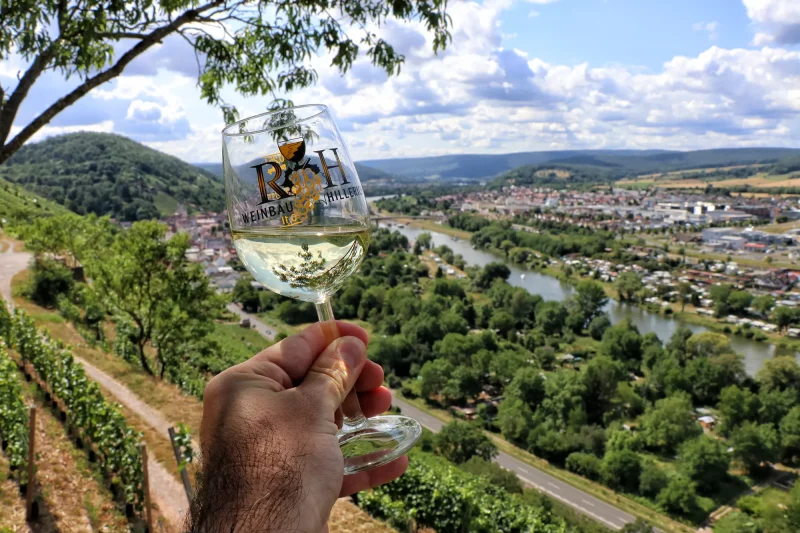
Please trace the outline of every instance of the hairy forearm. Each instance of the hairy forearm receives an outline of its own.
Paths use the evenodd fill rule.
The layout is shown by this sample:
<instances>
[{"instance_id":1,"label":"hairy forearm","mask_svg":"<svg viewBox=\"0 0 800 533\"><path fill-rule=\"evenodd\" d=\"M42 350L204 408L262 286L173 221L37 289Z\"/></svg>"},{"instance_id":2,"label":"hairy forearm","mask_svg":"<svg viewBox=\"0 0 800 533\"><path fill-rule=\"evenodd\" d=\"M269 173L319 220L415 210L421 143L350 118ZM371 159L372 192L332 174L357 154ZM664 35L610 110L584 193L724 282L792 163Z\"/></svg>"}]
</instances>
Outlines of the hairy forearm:
<instances>
[{"instance_id":1,"label":"hairy forearm","mask_svg":"<svg viewBox=\"0 0 800 533\"><path fill-rule=\"evenodd\" d=\"M189 531L207 533L234 533L296 531L299 503L303 499L301 477L301 456L291 452L291 443L281 442L274 436L266 439L262 435L276 435L263 427L250 438L240 438L235 442L222 438L210 438L211 443L204 449L202 469L197 478L196 494L190 508L187 527ZM224 426L217 431L225 432Z\"/></svg>"}]
</instances>

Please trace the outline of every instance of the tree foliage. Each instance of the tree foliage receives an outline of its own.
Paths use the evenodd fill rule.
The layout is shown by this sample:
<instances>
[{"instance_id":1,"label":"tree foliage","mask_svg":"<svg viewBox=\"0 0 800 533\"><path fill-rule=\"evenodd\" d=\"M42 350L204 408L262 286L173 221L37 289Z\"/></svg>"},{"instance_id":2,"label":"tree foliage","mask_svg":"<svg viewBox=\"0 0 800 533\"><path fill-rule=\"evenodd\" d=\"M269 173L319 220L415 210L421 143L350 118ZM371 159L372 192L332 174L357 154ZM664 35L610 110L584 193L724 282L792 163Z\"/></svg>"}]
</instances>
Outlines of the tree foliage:
<instances>
[{"instance_id":1,"label":"tree foliage","mask_svg":"<svg viewBox=\"0 0 800 533\"><path fill-rule=\"evenodd\" d=\"M190 242L185 234L179 234L166 241L166 226L153 222L145 221L134 224L130 230L119 233L108 251L98 251L98 257L89 263L94 288L112 314L130 322L133 326L129 331L129 340L135 346L141 366L149 373L158 372L162 378L169 368L176 369L187 360L196 341L203 338L210 330L210 319L221 311L221 301L209 285L209 281L199 266L189 263L184 256ZM151 346L156 352L157 370L152 367L146 351Z\"/></svg>"},{"instance_id":2,"label":"tree foliage","mask_svg":"<svg viewBox=\"0 0 800 533\"><path fill-rule=\"evenodd\" d=\"M494 444L477 425L462 421L456 420L444 426L436 437L436 452L457 464L465 463L473 457L478 457L484 460L488 461L494 458L498 452L497 448Z\"/></svg>"},{"instance_id":3,"label":"tree foliage","mask_svg":"<svg viewBox=\"0 0 800 533\"><path fill-rule=\"evenodd\" d=\"M667 453L674 452L682 442L701 433L701 428L694 419L692 404L688 396L684 394L677 394L657 401L654 407L648 409L641 419L641 430L642 436L647 446Z\"/></svg>"}]
</instances>

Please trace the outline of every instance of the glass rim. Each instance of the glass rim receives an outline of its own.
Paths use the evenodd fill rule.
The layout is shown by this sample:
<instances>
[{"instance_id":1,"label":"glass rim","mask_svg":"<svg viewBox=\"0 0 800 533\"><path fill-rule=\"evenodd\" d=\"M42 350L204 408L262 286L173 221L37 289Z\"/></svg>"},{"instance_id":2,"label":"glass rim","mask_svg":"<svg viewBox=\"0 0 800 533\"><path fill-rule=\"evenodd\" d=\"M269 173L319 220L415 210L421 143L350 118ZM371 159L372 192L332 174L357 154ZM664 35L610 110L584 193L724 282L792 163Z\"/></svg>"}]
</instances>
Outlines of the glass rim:
<instances>
[{"instance_id":1,"label":"glass rim","mask_svg":"<svg viewBox=\"0 0 800 533\"><path fill-rule=\"evenodd\" d=\"M328 107L323 104L303 104L266 112L241 119L226 126L221 132L223 137L230 137L252 135L280 129L310 120L328 111ZM229 129L247 122L247 121L277 114L288 110L299 109L305 109L307 108L318 108L317 112L307 117L295 120L276 127L266 127L255 130L251 130L243 132L228 132Z\"/></svg>"}]
</instances>

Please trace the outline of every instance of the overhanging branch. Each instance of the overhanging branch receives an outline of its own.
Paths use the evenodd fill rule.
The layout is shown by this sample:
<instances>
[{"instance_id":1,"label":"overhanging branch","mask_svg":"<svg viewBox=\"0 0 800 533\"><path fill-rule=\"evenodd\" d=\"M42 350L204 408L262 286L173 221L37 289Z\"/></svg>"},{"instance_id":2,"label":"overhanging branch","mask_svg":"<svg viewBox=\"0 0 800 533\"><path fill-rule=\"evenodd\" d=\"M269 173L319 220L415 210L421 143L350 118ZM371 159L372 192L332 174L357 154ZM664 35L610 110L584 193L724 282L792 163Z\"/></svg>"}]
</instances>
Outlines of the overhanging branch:
<instances>
[{"instance_id":1,"label":"overhanging branch","mask_svg":"<svg viewBox=\"0 0 800 533\"><path fill-rule=\"evenodd\" d=\"M0 165L4 162L38 131L47 124L60 112L74 103L94 88L120 75L126 66L137 57L185 24L196 20L202 13L223 3L225 0L216 0L185 12L170 23L154 30L148 34L129 50L111 67L87 79L70 93L55 102L25 127L10 141L0 148ZM38 56L26 73L21 79L14 92L0 111L0 140L5 143L18 108L34 81L46 67L48 59L44 53Z\"/></svg>"}]
</instances>

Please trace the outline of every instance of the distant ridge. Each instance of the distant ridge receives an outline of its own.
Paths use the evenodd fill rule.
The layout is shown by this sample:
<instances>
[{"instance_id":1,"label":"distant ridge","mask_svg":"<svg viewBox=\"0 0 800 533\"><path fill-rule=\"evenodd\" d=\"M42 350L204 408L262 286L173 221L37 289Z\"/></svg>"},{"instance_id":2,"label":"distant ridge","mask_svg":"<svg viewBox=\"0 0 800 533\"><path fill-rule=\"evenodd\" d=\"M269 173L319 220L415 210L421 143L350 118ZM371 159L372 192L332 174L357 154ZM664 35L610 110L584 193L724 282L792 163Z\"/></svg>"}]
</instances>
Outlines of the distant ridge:
<instances>
[{"instance_id":1,"label":"distant ridge","mask_svg":"<svg viewBox=\"0 0 800 533\"><path fill-rule=\"evenodd\" d=\"M360 163L355 163L356 169L362 182L368 182L382 180L388 180L392 177L387 173L378 169L370 167ZM222 163L193 163L193 165L208 172L222 181L223 176Z\"/></svg>"},{"instance_id":2,"label":"distant ridge","mask_svg":"<svg viewBox=\"0 0 800 533\"><path fill-rule=\"evenodd\" d=\"M619 178L635 174L651 172L663 172L686 169L761 163L773 163L788 158L800 156L800 149L782 148L726 148L694 151L643 150L577 150L524 152L504 154L473 154L375 160L367 160L362 163L402 179L413 181L426 180L471 181L491 178L519 167L534 165L580 166L585 170L594 167L607 177Z\"/></svg>"}]
</instances>

